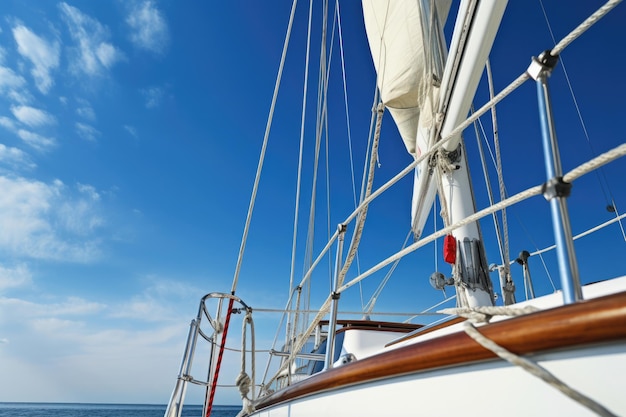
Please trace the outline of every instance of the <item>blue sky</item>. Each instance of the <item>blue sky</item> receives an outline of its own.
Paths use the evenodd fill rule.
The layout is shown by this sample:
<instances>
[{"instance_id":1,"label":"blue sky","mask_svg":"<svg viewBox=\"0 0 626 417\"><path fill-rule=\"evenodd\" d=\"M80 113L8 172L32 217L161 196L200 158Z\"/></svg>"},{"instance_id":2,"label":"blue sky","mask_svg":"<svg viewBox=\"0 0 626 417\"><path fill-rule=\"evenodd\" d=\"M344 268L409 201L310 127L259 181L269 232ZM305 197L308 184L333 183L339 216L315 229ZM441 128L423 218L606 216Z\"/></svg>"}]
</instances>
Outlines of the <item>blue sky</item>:
<instances>
[{"instance_id":1,"label":"blue sky","mask_svg":"<svg viewBox=\"0 0 626 417\"><path fill-rule=\"evenodd\" d=\"M208 291L229 291L291 4L287 2L91 1L84 0L63 2L4 0L0 6L0 369L0 401L51 401L165 403L172 390L190 318L195 315L199 298ZM296 24L294 38L276 116L280 121L272 131L270 149L238 293L248 304L258 307L282 307L287 293L293 201L300 111L304 23ZM624 142L622 122L626 91L623 75L625 7L620 6L563 55L596 154ZM534 86L528 84L498 111L510 194L545 181L538 136ZM522 11L521 2L511 2L492 54L496 89L503 88L526 68L531 57L552 45L539 4ZM349 97L357 103L350 111L356 163L362 162L363 139L367 135L374 80L357 1L344 3L342 13ZM591 156L561 71L552 76L559 137L566 171ZM426 258L412 257L397 272L406 279L389 282L392 291L409 282L409 290L380 300L381 306L416 312L442 298L426 282L435 265ZM369 213L380 216L366 233L383 232L378 241L387 255L401 246L409 225L410 182L405 181ZM535 249L525 231L532 229L532 241L540 248L552 244L551 230L546 227L547 204L538 197L510 215L511 233L523 242L511 250ZM576 183L572 202L575 234L608 219L605 193L599 192L597 175ZM410 162L388 117L385 124L376 184L381 184ZM545 1L556 37L563 36L602 3L576 2L564 9L557 1ZM618 227L602 232L606 246L580 242L578 248L595 260L605 253L617 259L625 253ZM623 162L608 166L601 175L622 211L626 205L623 183L626 174ZM347 180L335 191L345 196L335 204L349 208L352 202L348 168L333 157L348 154L345 142L329 160L334 174ZM580 265L585 281L623 274L623 266L598 262ZM342 101L330 108L334 127L344 120ZM359 308L358 297L346 300L346 309ZM363 265L369 267L370 248L363 246ZM498 262L498 250L489 246L490 262ZM306 17L306 5L301 5L297 17ZM234 402L233 397L218 397L218 402ZM363 288L367 298L376 284ZM485 197L478 197L478 206L485 207ZM551 288L545 280L539 286L545 291ZM228 373L239 371L231 363ZM477 102L485 102L484 90Z\"/></svg>"}]
</instances>

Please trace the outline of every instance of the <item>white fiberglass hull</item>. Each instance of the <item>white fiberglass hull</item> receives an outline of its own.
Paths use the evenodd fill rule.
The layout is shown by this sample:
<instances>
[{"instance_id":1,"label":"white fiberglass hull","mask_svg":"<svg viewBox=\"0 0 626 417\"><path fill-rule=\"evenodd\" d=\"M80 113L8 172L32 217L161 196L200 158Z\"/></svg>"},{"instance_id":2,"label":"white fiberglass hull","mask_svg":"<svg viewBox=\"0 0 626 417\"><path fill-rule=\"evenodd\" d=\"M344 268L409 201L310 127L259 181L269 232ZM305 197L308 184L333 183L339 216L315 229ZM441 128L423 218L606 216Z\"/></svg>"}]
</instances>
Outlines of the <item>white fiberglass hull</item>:
<instances>
[{"instance_id":1,"label":"white fiberglass hull","mask_svg":"<svg viewBox=\"0 0 626 417\"><path fill-rule=\"evenodd\" d=\"M511 416L591 416L596 414L538 378L519 368L501 360L480 363L400 376L318 393L291 401L274 405L251 415L261 417L372 416L436 416L506 415ZM623 386L623 377L626 373L626 342L542 355L532 358L566 384L607 408L616 415L626 415L626 399Z\"/></svg>"}]
</instances>

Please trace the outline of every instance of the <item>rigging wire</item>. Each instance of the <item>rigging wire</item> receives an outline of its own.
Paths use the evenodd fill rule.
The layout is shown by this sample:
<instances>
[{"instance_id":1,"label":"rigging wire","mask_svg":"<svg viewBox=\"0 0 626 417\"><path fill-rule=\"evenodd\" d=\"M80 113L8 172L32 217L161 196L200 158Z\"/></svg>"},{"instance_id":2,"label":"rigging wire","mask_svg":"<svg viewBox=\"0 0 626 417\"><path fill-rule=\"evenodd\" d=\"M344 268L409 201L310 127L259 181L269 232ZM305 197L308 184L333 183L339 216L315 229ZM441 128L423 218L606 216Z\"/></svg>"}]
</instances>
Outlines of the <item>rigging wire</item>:
<instances>
[{"instance_id":1,"label":"rigging wire","mask_svg":"<svg viewBox=\"0 0 626 417\"><path fill-rule=\"evenodd\" d=\"M622 219L626 217L626 213L622 213L614 218L594 227L583 232L575 236L573 236L573 240L578 240L578 239L588 235L609 225L616 222L620 222ZM530 256L540 255L556 248L556 245L552 245L545 248L534 252L529 255Z\"/></svg>"},{"instance_id":2,"label":"rigging wire","mask_svg":"<svg viewBox=\"0 0 626 417\"><path fill-rule=\"evenodd\" d=\"M333 27L331 31L330 50L326 67L326 81L324 99L325 116L324 118L325 142L326 188L326 194L327 204L326 208L327 228L327 239L332 235L331 228L331 197L330 192L331 188L330 181L330 167L329 134L328 125L327 104L328 96L327 98L328 81L330 78L330 71L332 60L334 45L335 33L337 18L336 14L337 10L336 7L332 7L335 13L333 20ZM333 261L332 257L328 257L328 264L329 291L332 291L332 281ZM329 3L327 2L327 8Z\"/></svg>"},{"instance_id":3,"label":"rigging wire","mask_svg":"<svg viewBox=\"0 0 626 417\"><path fill-rule=\"evenodd\" d=\"M320 51L318 80L317 101L315 132L315 149L311 190L309 217L305 255L305 261L303 265L303 272L310 268L313 256L314 244L315 218L317 195L317 185L318 177L320 152L324 120L326 116L326 101L325 94L327 90L327 47L327 21L328 2L324 1L322 7L323 16L320 46ZM310 302L310 290L311 284L309 280L307 283L307 290L308 296L305 300L304 308L308 309ZM309 320L302 320L305 323Z\"/></svg>"},{"instance_id":4,"label":"rigging wire","mask_svg":"<svg viewBox=\"0 0 626 417\"><path fill-rule=\"evenodd\" d=\"M494 146L496 154L496 165L499 191L500 195L500 200L504 200L506 197L506 192L503 175L500 147L496 111L496 105L491 108L493 127ZM507 220L506 209L502 209L501 214L502 228L504 243L503 241L504 251L504 261L507 265L510 258L509 249L508 227ZM490 62L487 59L486 67L490 94L490 98L493 98L494 94L494 88ZM506 266L506 278L510 280L510 272Z\"/></svg>"},{"instance_id":5,"label":"rigging wire","mask_svg":"<svg viewBox=\"0 0 626 417\"><path fill-rule=\"evenodd\" d=\"M502 224L501 225L496 212L492 214L501 260L502 270L500 275L505 279L503 283L501 279L501 288L503 292L504 300L505 304L510 304L515 301L512 292L514 288L510 270L510 263L508 231L506 208L500 212ZM496 112L496 108L494 105L491 109L495 155L495 159L494 164L496 168L500 198L501 201L506 198L506 191L503 176ZM481 161L486 186L490 205L494 205L494 198L487 167L479 129L479 125L484 135L484 128L479 118L474 125L475 133ZM486 69L490 98L494 98L494 91L493 78L489 58L486 63ZM488 143L485 135L485 142ZM489 150L491 153L491 146Z\"/></svg>"},{"instance_id":6,"label":"rigging wire","mask_svg":"<svg viewBox=\"0 0 626 417\"><path fill-rule=\"evenodd\" d=\"M483 125L481 119L477 119L478 125L483 138L488 151L492 162L495 168L496 164L495 157L489 141L486 140L487 136ZM525 226L520 217L514 212L512 212L525 235L536 250L540 250L537 244L536 244L527 228ZM556 287L553 280L549 270L546 262L541 253L538 253L545 272L548 279L554 291L556 291ZM506 190L506 185L504 185L505 197L508 196L508 192ZM513 264L515 261L509 261L509 265ZM481 146L479 144L479 149Z\"/></svg>"},{"instance_id":7,"label":"rigging wire","mask_svg":"<svg viewBox=\"0 0 626 417\"><path fill-rule=\"evenodd\" d=\"M244 252L246 245L253 211L255 203L266 151L276 103L283 72L289 42L293 25L297 0L293 0L288 26L284 41L282 53L272 99L264 136L263 143L260 155L254 182L252 194L250 199L248 211L237 262L232 284L231 291L234 294L236 290L240 273Z\"/></svg>"},{"instance_id":8,"label":"rigging wire","mask_svg":"<svg viewBox=\"0 0 626 417\"><path fill-rule=\"evenodd\" d=\"M370 299L366 305L363 309L363 313L367 316L371 314L374 307L382 291L393 274L399 263L401 259L399 259L393 263L391 267L385 276L381 281L376 289L370 298ZM402 245L401 250L405 248L412 234L412 230L410 229Z\"/></svg>"},{"instance_id":9,"label":"rigging wire","mask_svg":"<svg viewBox=\"0 0 626 417\"><path fill-rule=\"evenodd\" d=\"M338 31L339 45L341 65L342 82L344 102L346 121L346 129L348 145L352 190L354 207L357 207L356 183L353 153L351 126L351 121L349 111L347 86L343 36L341 22L341 15L339 5L339 0L335 0ZM357 251L355 262L356 261L357 274L360 274L361 269L359 256ZM360 291L361 305L363 308L363 295L362 288L360 285Z\"/></svg>"},{"instance_id":10,"label":"rigging wire","mask_svg":"<svg viewBox=\"0 0 626 417\"><path fill-rule=\"evenodd\" d=\"M312 12L313 0L310 0L309 7L309 12L307 33L307 37L304 80L300 134L299 146L298 169L297 174L293 229L290 273L289 290L290 294L293 290L293 285L295 273L295 269L296 253L299 216L299 207L302 179L303 157L305 126L305 119L307 103L307 98L309 71L310 52L312 25ZM287 327L285 335L286 339L284 343L288 343L287 339L291 332L291 316L287 321Z\"/></svg>"},{"instance_id":11,"label":"rigging wire","mask_svg":"<svg viewBox=\"0 0 626 417\"><path fill-rule=\"evenodd\" d=\"M563 57L559 57L567 85L581 125L582 130L593 157L598 156L594 148L579 106ZM595 172L608 208L612 208L615 213L616 217L619 217L619 213L604 170L602 168ZM539 0L543 15L552 40L555 44L556 40L543 2L543 0ZM609 7L614 7L622 0L608 2L604 7L610 11ZM625 242L626 240L626 232L621 221L618 222ZM598 19L604 15L597 18Z\"/></svg>"},{"instance_id":12,"label":"rigging wire","mask_svg":"<svg viewBox=\"0 0 626 417\"><path fill-rule=\"evenodd\" d=\"M474 125L476 139L483 172L483 175L490 205L494 205L494 197L485 157L484 149L482 143L483 138L487 143L487 139L484 135L484 130L482 130L482 123L479 118ZM501 234L500 225L496 213L494 213L492 217L500 254L502 263L504 264L504 255L503 240ZM489 145L487 145L490 151Z\"/></svg>"}]
</instances>

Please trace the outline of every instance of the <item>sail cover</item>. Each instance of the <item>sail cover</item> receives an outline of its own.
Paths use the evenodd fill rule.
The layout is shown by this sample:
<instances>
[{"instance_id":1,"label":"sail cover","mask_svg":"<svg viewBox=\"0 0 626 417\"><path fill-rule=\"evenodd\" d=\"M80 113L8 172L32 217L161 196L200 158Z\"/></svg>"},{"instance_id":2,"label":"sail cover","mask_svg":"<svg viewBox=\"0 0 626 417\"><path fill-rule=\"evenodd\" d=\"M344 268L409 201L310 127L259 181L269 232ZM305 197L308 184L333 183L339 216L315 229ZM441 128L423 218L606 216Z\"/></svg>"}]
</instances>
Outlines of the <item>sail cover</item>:
<instances>
[{"instance_id":1,"label":"sail cover","mask_svg":"<svg viewBox=\"0 0 626 417\"><path fill-rule=\"evenodd\" d=\"M374 64L377 74L377 82L383 103L389 110L399 130L408 152L415 156L420 156L421 150L416 143L420 114L426 96L431 89L433 77L432 68L429 68L430 46L425 46L424 35L429 29L424 27L430 16L421 16L419 0L363 0L363 9L366 31ZM442 26L450 8L451 0L422 0L425 10L436 6L438 23ZM422 116L432 120L432 114Z\"/></svg>"}]
</instances>

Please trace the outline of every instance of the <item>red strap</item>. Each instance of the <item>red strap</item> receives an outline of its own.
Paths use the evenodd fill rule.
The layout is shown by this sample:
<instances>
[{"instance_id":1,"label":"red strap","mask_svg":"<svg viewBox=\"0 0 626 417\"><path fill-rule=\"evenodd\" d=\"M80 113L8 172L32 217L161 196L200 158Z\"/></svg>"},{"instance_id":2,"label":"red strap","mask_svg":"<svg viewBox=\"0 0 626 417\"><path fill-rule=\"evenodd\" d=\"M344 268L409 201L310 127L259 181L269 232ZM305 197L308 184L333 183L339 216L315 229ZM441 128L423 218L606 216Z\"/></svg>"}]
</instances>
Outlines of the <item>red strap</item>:
<instances>
[{"instance_id":1,"label":"red strap","mask_svg":"<svg viewBox=\"0 0 626 417\"><path fill-rule=\"evenodd\" d=\"M222 360L225 347L227 334L234 301L234 299L230 298L229 304L226 317L223 334L221 340L220 348L217 361L212 386L211 384L211 389L205 417L209 417L211 413L214 397L216 389Z\"/></svg>"}]
</instances>

